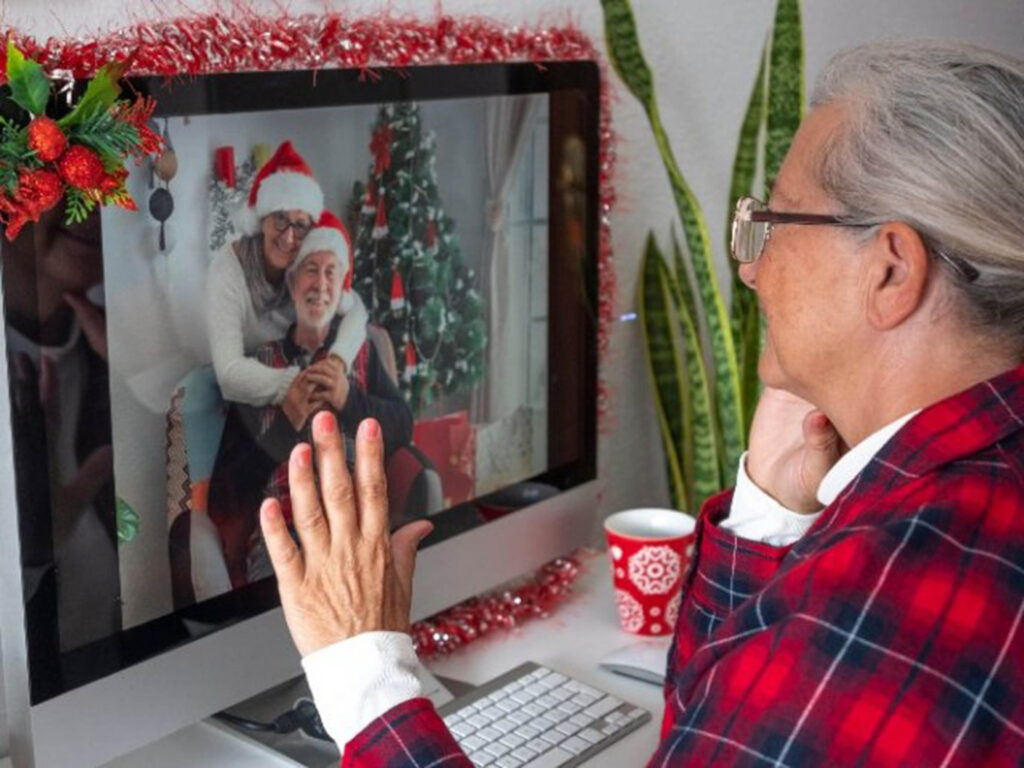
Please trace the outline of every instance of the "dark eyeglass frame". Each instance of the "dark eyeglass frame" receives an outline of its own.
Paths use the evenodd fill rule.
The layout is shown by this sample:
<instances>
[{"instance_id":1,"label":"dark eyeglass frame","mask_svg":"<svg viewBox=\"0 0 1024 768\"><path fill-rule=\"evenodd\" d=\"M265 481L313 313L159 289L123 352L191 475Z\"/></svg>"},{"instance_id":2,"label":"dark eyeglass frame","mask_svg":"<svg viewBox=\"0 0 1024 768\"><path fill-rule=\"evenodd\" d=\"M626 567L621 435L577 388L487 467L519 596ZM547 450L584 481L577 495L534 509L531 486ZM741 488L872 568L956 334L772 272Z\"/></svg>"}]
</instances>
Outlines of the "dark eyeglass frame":
<instances>
[{"instance_id":1,"label":"dark eyeglass frame","mask_svg":"<svg viewBox=\"0 0 1024 768\"><path fill-rule=\"evenodd\" d=\"M303 240L309 233L313 226L313 222L296 221L291 219L281 211L276 211L269 214L273 227L278 234L283 234L291 227L297 240Z\"/></svg>"},{"instance_id":2,"label":"dark eyeglass frame","mask_svg":"<svg viewBox=\"0 0 1024 768\"><path fill-rule=\"evenodd\" d=\"M854 228L870 228L880 225L876 222L854 222L835 215L789 212L777 212L769 210L763 202L750 196L743 196L737 202L731 229L730 256L739 263L753 263L761 256L772 234L772 224L818 225ZM764 223L768 225L758 253L751 258L743 258L740 251L738 233L744 219L748 222ZM950 255L943 252L922 236L926 247L933 256L947 262L959 276L967 282L975 282L981 273L971 264L962 258ZM760 210L748 210L752 204L760 207Z\"/></svg>"}]
</instances>

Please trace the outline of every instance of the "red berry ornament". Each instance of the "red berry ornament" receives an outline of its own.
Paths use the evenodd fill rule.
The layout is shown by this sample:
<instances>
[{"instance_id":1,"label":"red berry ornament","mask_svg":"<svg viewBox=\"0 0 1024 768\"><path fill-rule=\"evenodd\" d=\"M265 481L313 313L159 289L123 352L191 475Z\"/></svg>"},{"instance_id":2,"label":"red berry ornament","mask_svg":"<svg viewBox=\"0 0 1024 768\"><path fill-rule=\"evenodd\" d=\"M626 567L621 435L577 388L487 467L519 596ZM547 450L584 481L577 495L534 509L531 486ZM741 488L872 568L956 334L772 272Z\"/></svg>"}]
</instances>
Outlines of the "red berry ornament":
<instances>
[{"instance_id":1,"label":"red berry ornament","mask_svg":"<svg viewBox=\"0 0 1024 768\"><path fill-rule=\"evenodd\" d=\"M58 174L52 171L44 169L38 169L33 171L23 172L19 177L17 196L19 200L33 219L37 218L39 214L51 208L61 199L65 185Z\"/></svg>"},{"instance_id":2,"label":"red berry ornament","mask_svg":"<svg viewBox=\"0 0 1024 768\"><path fill-rule=\"evenodd\" d=\"M61 157L58 163L60 174L70 186L85 190L95 189L102 183L106 175L100 158L93 150L81 145L71 145Z\"/></svg>"},{"instance_id":3,"label":"red berry ornament","mask_svg":"<svg viewBox=\"0 0 1024 768\"><path fill-rule=\"evenodd\" d=\"M29 146L40 160L44 162L51 162L57 160L65 150L67 143L66 137L55 121L45 116L40 116L33 119L28 126L27 133Z\"/></svg>"}]
</instances>

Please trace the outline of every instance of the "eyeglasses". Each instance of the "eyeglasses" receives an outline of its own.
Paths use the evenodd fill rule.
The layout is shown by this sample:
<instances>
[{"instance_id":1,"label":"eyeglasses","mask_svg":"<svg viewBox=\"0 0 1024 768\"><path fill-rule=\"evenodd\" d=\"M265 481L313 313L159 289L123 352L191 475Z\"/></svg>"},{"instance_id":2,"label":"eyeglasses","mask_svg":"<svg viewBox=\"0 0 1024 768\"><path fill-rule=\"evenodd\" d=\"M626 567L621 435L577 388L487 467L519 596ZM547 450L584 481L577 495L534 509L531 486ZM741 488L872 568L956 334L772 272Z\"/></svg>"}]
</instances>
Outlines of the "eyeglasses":
<instances>
[{"instance_id":1,"label":"eyeglasses","mask_svg":"<svg viewBox=\"0 0 1024 768\"><path fill-rule=\"evenodd\" d=\"M279 211L275 211L270 215L273 227L277 233L283 234L290 228L293 230L295 238L301 241L306 237L312 228L312 222L300 219L296 220L290 219L286 213Z\"/></svg>"},{"instance_id":2,"label":"eyeglasses","mask_svg":"<svg viewBox=\"0 0 1024 768\"><path fill-rule=\"evenodd\" d=\"M730 251L732 258L741 263L752 263L760 257L771 236L773 224L821 225L860 228L876 227L879 223L853 222L833 215L798 213L786 213L769 211L766 204L752 197L746 196L738 199L732 223ZM967 282L972 282L980 276L979 270L963 259L947 254L924 238L925 244L932 255L945 261Z\"/></svg>"}]
</instances>

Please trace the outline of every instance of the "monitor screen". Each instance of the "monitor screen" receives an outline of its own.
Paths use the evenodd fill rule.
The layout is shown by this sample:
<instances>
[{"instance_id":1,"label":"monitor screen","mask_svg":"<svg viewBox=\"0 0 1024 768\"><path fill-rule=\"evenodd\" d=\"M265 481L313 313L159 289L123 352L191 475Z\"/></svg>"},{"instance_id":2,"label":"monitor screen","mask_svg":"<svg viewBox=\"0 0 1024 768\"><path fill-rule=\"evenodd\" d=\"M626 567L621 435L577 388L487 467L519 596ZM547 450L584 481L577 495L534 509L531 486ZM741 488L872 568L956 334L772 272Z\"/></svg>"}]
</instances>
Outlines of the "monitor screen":
<instances>
[{"instance_id":1,"label":"monitor screen","mask_svg":"<svg viewBox=\"0 0 1024 768\"><path fill-rule=\"evenodd\" d=\"M167 144L159 161L130 168L127 185L140 211L108 208L73 225L56 209L3 248L4 307L32 701L39 703L279 604L257 517L261 499L277 495L288 512L286 458L320 408L333 410L349 439L362 418L374 416L384 429L391 525L427 516L436 524L428 547L596 477L597 70L588 62L202 76L179 80L135 78L130 88L156 99L154 125ZM338 221L318 220L320 202Z\"/></svg>"}]
</instances>

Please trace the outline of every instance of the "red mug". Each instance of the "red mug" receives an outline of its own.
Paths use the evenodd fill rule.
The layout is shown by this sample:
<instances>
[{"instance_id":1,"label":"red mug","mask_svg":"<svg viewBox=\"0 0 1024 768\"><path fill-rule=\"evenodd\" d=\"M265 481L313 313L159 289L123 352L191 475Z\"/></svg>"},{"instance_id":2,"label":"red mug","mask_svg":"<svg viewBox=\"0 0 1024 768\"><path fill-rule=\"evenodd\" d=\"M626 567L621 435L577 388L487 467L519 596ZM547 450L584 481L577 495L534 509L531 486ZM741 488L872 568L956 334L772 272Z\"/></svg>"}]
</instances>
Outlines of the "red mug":
<instances>
[{"instance_id":1,"label":"red mug","mask_svg":"<svg viewBox=\"0 0 1024 768\"><path fill-rule=\"evenodd\" d=\"M612 514L604 522L613 581L615 601L621 627L628 632L649 637L671 633L678 615L682 577L691 553L695 522L690 516L674 510L650 508L628 510Z\"/></svg>"}]
</instances>

